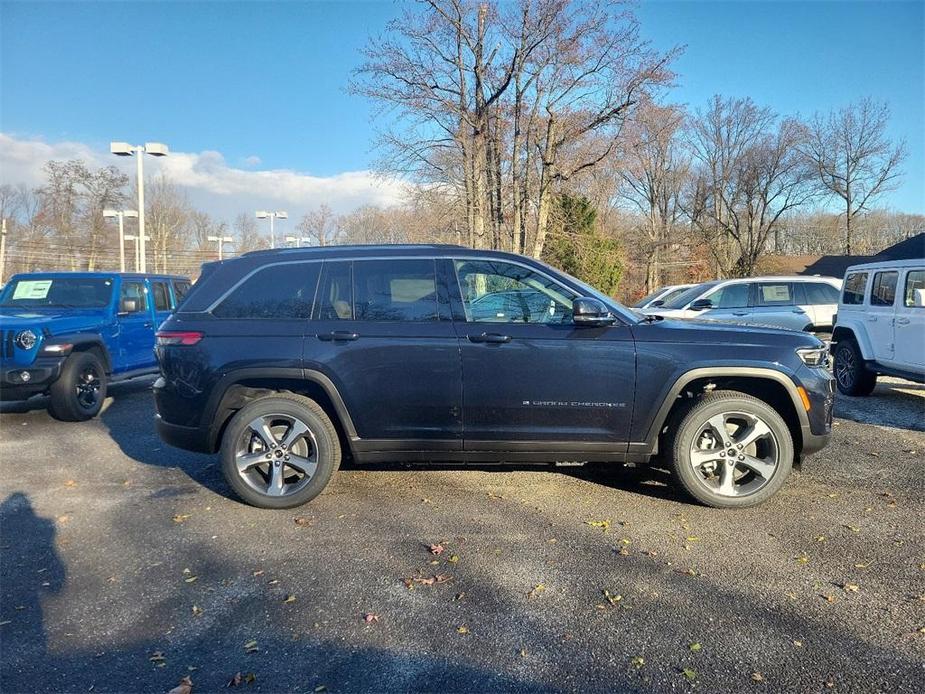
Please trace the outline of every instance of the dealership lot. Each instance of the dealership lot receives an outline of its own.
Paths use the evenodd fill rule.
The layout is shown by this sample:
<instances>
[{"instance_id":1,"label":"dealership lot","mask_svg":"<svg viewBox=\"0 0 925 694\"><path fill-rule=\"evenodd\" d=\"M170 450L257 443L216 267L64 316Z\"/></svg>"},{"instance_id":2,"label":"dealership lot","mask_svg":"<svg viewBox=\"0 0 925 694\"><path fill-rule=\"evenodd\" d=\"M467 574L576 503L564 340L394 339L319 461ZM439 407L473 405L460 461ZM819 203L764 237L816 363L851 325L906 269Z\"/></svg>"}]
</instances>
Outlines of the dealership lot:
<instances>
[{"instance_id":1,"label":"dealership lot","mask_svg":"<svg viewBox=\"0 0 925 694\"><path fill-rule=\"evenodd\" d=\"M758 509L724 513L686 502L657 470L606 468L405 467L344 468L321 498L300 510L273 512L248 507L231 498L214 458L168 448L153 434L150 380L116 386L100 419L78 424L57 423L38 404L3 406L0 422L2 557L2 690L7 691L167 691L188 675L197 691L217 691L240 673L240 687L254 691L458 690L707 691L917 691L925 680L925 387L885 379L871 398L838 401L834 443L808 461L781 492Z\"/></svg>"}]
</instances>

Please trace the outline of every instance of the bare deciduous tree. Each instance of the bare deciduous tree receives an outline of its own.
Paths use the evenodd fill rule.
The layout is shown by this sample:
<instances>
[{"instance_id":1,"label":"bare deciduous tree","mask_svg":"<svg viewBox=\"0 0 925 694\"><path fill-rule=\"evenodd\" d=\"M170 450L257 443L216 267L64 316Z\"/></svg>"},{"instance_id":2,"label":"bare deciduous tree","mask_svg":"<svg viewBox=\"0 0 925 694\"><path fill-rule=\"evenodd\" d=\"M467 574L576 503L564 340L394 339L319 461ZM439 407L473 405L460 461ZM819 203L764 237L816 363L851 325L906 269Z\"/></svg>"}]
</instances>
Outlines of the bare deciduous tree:
<instances>
[{"instance_id":1,"label":"bare deciduous tree","mask_svg":"<svg viewBox=\"0 0 925 694\"><path fill-rule=\"evenodd\" d=\"M337 243L340 232L335 215L328 205L322 204L316 209L305 214L297 226L297 230L301 236L309 238L314 246L327 246Z\"/></svg>"},{"instance_id":2,"label":"bare deciduous tree","mask_svg":"<svg viewBox=\"0 0 925 694\"><path fill-rule=\"evenodd\" d=\"M901 165L906 156L905 142L894 144L885 136L890 114L888 106L868 98L826 115L816 114L809 127L809 135L802 149L814 166L819 181L828 193L840 199L844 207L846 232L844 249L847 256L852 253L852 228L858 215L869 208L879 196L896 188L902 176Z\"/></svg>"}]
</instances>

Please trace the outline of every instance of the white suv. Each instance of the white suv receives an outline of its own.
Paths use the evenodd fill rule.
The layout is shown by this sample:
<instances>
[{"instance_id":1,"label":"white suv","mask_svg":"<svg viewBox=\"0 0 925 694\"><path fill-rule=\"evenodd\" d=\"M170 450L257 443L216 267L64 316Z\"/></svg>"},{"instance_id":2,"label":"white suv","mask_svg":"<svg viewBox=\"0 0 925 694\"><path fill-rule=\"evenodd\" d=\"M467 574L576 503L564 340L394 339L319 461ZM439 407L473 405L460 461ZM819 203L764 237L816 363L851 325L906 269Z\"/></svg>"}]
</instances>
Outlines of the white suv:
<instances>
[{"instance_id":1,"label":"white suv","mask_svg":"<svg viewBox=\"0 0 925 694\"><path fill-rule=\"evenodd\" d=\"M673 318L712 320L828 333L832 328L842 281L831 277L809 276L787 277L761 277L713 281L692 287L657 308L642 308L643 313Z\"/></svg>"},{"instance_id":2,"label":"white suv","mask_svg":"<svg viewBox=\"0 0 925 694\"><path fill-rule=\"evenodd\" d=\"M839 392L848 395L868 395L874 390L878 374L895 376L925 384L925 259L897 261L884 261L853 266L847 269L833 334L834 371Z\"/></svg>"}]
</instances>

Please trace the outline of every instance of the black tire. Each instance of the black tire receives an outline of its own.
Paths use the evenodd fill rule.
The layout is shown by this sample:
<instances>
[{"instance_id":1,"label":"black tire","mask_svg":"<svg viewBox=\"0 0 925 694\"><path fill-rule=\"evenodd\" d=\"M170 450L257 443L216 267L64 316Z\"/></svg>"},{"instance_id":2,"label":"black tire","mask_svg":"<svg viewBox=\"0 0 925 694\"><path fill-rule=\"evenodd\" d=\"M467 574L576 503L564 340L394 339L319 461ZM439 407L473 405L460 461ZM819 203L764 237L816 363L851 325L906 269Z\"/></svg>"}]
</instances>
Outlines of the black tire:
<instances>
[{"instance_id":1,"label":"black tire","mask_svg":"<svg viewBox=\"0 0 925 694\"><path fill-rule=\"evenodd\" d=\"M876 387L877 375L865 368L863 357L855 340L849 338L838 342L835 351L833 369L838 390L844 395L853 396L866 396L871 394Z\"/></svg>"},{"instance_id":2,"label":"black tire","mask_svg":"<svg viewBox=\"0 0 925 694\"><path fill-rule=\"evenodd\" d=\"M240 410L232 417L222 437L220 453L222 469L227 482L243 501L253 506L270 509L284 509L300 506L312 500L323 491L341 462L341 449L337 432L331 420L319 404L306 397L288 393L280 393L255 399ZM296 430L297 422L307 429L287 448L285 441L290 434ZM239 461L245 465L248 456L263 457L270 459L253 463L247 470L239 473ZM268 424L269 434L260 435L250 425L259 420ZM278 496L269 492L278 473L280 481ZM313 471L307 474L300 467L312 462L311 457L315 459ZM271 450L266 441L267 435L274 437ZM290 462L289 453L301 463Z\"/></svg>"},{"instance_id":3,"label":"black tire","mask_svg":"<svg viewBox=\"0 0 925 694\"><path fill-rule=\"evenodd\" d=\"M690 402L673 417L664 441L670 469L687 494L703 504L716 508L743 508L756 506L764 502L782 487L791 473L794 459L794 448L791 434L785 422L771 406L762 400L738 391L716 391ZM723 459L712 460L721 474L715 478L705 477L702 468L695 468L692 449L702 435L704 428L712 417L730 415L729 422L744 421L733 419L741 414L764 424L768 430L759 443L752 444L753 448L739 448L736 452L743 455L750 463L739 462L738 458L732 463L728 463L734 496L718 492L722 485L718 482L726 472L726 446L722 445L714 449ZM763 476L746 466L756 462L767 464L758 451L759 445L773 450L774 465L768 467L770 471ZM730 435L731 450L736 448L736 434L747 434L747 430L741 429Z\"/></svg>"},{"instance_id":4,"label":"black tire","mask_svg":"<svg viewBox=\"0 0 925 694\"><path fill-rule=\"evenodd\" d=\"M60 421L85 421L93 418L100 412L107 393L107 379L104 366L100 358L93 351L72 353L65 361L58 379L50 387L50 400L48 408L51 415Z\"/></svg>"}]
</instances>

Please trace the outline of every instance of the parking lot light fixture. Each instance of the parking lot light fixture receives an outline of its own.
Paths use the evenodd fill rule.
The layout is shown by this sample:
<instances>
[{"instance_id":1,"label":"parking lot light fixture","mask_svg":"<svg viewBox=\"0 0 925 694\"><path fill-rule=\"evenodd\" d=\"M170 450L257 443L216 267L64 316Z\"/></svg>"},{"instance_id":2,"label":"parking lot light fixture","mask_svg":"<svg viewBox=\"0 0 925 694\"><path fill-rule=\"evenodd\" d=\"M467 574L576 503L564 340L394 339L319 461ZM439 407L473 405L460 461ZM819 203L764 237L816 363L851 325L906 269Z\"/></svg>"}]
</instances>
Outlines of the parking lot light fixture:
<instances>
[{"instance_id":1,"label":"parking lot light fixture","mask_svg":"<svg viewBox=\"0 0 925 694\"><path fill-rule=\"evenodd\" d=\"M147 153L154 157L168 156L169 150L167 145L157 142L148 142L142 145L132 145L126 142L113 141L109 144L111 153L120 156L136 156L136 165L138 200L137 210L138 214L138 240L137 249L140 260L140 268L135 268L142 272L146 272L146 252L145 241L150 239L145 234L145 212L143 174L143 154Z\"/></svg>"},{"instance_id":2,"label":"parking lot light fixture","mask_svg":"<svg viewBox=\"0 0 925 694\"><path fill-rule=\"evenodd\" d=\"M275 248L275 242L274 219L288 219L288 213L285 211L277 211L257 210L255 214L258 219L270 219L270 226L271 248Z\"/></svg>"},{"instance_id":3,"label":"parking lot light fixture","mask_svg":"<svg viewBox=\"0 0 925 694\"><path fill-rule=\"evenodd\" d=\"M311 240L310 238L306 237L286 236L285 238L286 242L291 244L297 248L301 248L303 244L307 245Z\"/></svg>"},{"instance_id":4,"label":"parking lot light fixture","mask_svg":"<svg viewBox=\"0 0 925 694\"><path fill-rule=\"evenodd\" d=\"M128 235L127 233L124 237L126 241L131 241L135 242L135 249L134 253L135 259L135 273L140 271L139 245L140 246L139 242L138 235ZM150 236L145 239L150 241Z\"/></svg>"},{"instance_id":5,"label":"parking lot light fixture","mask_svg":"<svg viewBox=\"0 0 925 694\"><path fill-rule=\"evenodd\" d=\"M212 242L216 242L218 246L218 260L221 261L223 260L223 247L225 243L233 243L233 237L223 236L208 236L207 240Z\"/></svg>"}]
</instances>

